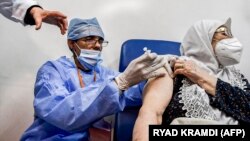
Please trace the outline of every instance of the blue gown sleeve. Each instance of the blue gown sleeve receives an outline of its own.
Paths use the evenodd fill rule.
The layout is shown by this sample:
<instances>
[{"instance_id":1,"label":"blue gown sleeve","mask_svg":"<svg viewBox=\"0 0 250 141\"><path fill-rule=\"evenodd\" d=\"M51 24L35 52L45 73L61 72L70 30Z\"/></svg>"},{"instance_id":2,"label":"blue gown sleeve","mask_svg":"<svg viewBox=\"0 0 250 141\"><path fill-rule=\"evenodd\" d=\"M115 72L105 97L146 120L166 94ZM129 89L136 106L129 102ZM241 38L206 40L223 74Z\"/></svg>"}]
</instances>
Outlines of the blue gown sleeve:
<instances>
[{"instance_id":1,"label":"blue gown sleeve","mask_svg":"<svg viewBox=\"0 0 250 141\"><path fill-rule=\"evenodd\" d=\"M113 79L99 79L86 87L77 89L71 92L67 89L66 85L59 73L53 65L49 63L47 63L38 71L37 78L35 85L35 94L34 107L36 116L57 127L67 131L72 131L85 130L91 126L95 121L99 120L105 116L110 115L122 110L126 106L126 102L129 101L132 103L136 103L140 99L141 91L138 85L131 88L125 92L121 95ZM140 95L133 98L133 95L139 95ZM141 101L138 102L140 105Z\"/></svg>"},{"instance_id":2,"label":"blue gown sleeve","mask_svg":"<svg viewBox=\"0 0 250 141\"><path fill-rule=\"evenodd\" d=\"M246 78L242 80L246 83L245 87L246 86L244 90L238 87L234 87L229 84L230 83L225 82L220 79L218 79L216 89L216 94L214 97L210 97L210 101L211 105L223 111L229 115L240 121L250 123L250 86Z\"/></svg>"},{"instance_id":3,"label":"blue gown sleeve","mask_svg":"<svg viewBox=\"0 0 250 141\"><path fill-rule=\"evenodd\" d=\"M15 22L19 22L25 25L24 20L26 13L26 12L31 6L38 5L37 1L33 0L0 0L0 13L7 18Z\"/></svg>"}]
</instances>

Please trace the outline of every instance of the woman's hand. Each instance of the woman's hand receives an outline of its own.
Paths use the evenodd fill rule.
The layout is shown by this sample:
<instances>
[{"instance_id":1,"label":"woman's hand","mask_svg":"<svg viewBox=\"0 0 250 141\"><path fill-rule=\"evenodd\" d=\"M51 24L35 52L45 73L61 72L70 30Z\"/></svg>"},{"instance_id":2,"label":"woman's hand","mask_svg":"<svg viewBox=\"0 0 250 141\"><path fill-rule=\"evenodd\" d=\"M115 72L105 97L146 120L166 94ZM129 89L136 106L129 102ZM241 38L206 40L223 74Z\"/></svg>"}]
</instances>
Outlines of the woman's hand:
<instances>
[{"instance_id":1,"label":"woman's hand","mask_svg":"<svg viewBox=\"0 0 250 141\"><path fill-rule=\"evenodd\" d=\"M175 60L174 65L174 76L181 74L185 76L189 79L194 83L197 84L204 89L205 89L206 92L212 95L215 95L215 91L216 87L217 79L215 76L211 75L206 71L199 66L193 61L189 59L188 60L180 58L180 59Z\"/></svg>"},{"instance_id":2,"label":"woman's hand","mask_svg":"<svg viewBox=\"0 0 250 141\"><path fill-rule=\"evenodd\" d=\"M176 60L175 59L174 66L174 76L178 75L179 74L185 75L188 79L189 78L192 82L197 84L200 79L202 79L203 75L207 75L209 74L205 74L207 73L201 69L195 62L191 60L187 60L180 58Z\"/></svg>"}]
</instances>

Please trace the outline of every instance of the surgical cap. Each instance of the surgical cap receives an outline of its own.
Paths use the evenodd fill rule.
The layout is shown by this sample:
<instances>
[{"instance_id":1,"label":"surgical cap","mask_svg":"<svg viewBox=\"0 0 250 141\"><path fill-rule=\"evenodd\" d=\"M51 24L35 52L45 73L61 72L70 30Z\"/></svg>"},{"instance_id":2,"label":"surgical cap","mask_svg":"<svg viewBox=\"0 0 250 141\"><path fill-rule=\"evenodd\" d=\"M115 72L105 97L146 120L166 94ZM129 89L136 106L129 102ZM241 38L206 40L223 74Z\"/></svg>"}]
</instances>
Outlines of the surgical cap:
<instances>
[{"instance_id":1,"label":"surgical cap","mask_svg":"<svg viewBox=\"0 0 250 141\"><path fill-rule=\"evenodd\" d=\"M68 29L68 33L67 38L71 40L77 40L84 37L91 36L96 36L100 37L104 39L104 34L96 18L89 19L85 19L75 18L70 21Z\"/></svg>"}]
</instances>

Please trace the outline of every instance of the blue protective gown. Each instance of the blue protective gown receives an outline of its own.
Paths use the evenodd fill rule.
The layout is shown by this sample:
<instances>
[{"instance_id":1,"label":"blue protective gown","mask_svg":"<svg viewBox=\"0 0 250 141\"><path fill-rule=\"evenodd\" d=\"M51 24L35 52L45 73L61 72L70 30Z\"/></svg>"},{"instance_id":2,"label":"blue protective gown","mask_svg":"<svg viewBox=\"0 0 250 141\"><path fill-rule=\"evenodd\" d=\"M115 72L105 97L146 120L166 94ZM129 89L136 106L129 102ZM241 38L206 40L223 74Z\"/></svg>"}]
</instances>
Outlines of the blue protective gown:
<instances>
[{"instance_id":1,"label":"blue protective gown","mask_svg":"<svg viewBox=\"0 0 250 141\"><path fill-rule=\"evenodd\" d=\"M62 57L55 61L48 61L38 70L35 86L35 95L34 104L35 118L33 123L25 132L21 138L21 140L63 140L88 140L89 135L88 130L93 124L99 121L104 117L123 110L125 106L134 106L142 104L141 97L142 92L145 82L134 86L121 94L114 81L114 79L119 73L109 69L108 69L100 65L96 67L96 81L94 81L94 72L85 72L81 71L81 75L83 76L83 82L87 85L83 88L80 87L76 66L70 58Z\"/></svg>"}]
</instances>

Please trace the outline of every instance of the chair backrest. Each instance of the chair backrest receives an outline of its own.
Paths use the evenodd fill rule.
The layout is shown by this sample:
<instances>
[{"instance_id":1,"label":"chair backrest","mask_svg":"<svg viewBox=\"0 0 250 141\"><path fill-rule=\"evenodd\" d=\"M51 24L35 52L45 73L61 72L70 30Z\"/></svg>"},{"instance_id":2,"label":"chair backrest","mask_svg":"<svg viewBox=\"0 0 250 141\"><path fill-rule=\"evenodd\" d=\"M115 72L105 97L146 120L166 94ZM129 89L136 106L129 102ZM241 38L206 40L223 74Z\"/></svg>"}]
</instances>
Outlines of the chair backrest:
<instances>
[{"instance_id":1,"label":"chair backrest","mask_svg":"<svg viewBox=\"0 0 250 141\"><path fill-rule=\"evenodd\" d=\"M169 41L159 40L155 40L137 39L132 39L124 42L122 45L120 56L119 71L122 72L123 72L130 62L134 59L138 57L144 53L143 48L146 47L152 51L160 55L165 54L169 54L180 55L179 49L180 45L180 43L178 42Z\"/></svg>"},{"instance_id":2,"label":"chair backrest","mask_svg":"<svg viewBox=\"0 0 250 141\"><path fill-rule=\"evenodd\" d=\"M168 54L179 55L180 55L180 50L179 52L180 44L181 43L172 41L156 40L136 39L132 39L124 42L122 45L120 56L119 71L123 72L131 61L144 53L143 48L146 47L152 51L160 55ZM117 113L115 117L114 136L113 140L116 141L131 141L132 139L132 133L135 121L137 117L140 107L127 107L121 112Z\"/></svg>"}]
</instances>

